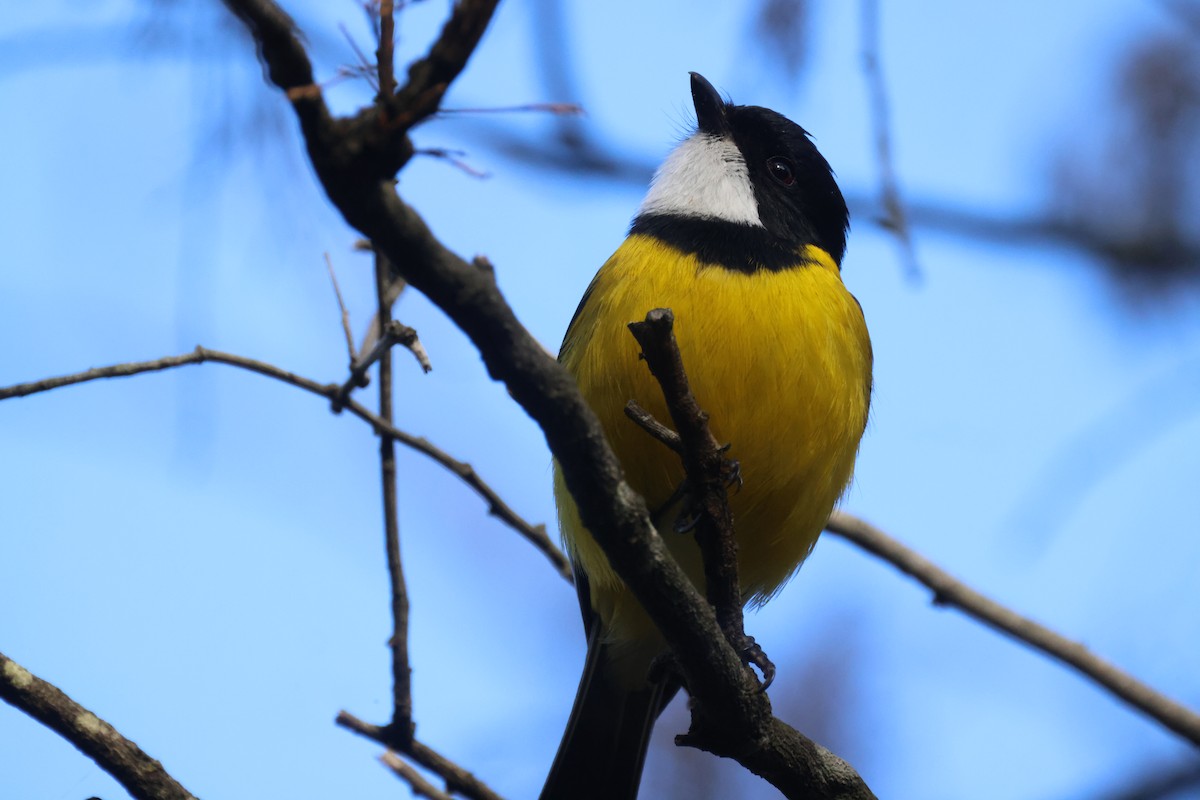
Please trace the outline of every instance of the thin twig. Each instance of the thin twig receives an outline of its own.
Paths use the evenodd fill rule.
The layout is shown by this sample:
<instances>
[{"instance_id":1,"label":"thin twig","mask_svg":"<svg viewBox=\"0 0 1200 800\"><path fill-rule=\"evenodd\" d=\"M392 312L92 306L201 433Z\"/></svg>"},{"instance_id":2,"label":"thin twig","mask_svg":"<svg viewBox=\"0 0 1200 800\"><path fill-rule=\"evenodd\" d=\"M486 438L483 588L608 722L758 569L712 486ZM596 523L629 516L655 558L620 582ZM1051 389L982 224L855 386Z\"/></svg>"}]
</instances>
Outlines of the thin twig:
<instances>
[{"instance_id":1,"label":"thin twig","mask_svg":"<svg viewBox=\"0 0 1200 800\"><path fill-rule=\"evenodd\" d=\"M393 630L389 643L392 652L393 714L390 726L398 742L411 741L415 730L411 691L411 667L408 652L408 626L409 604L400 548L396 475L395 441L389 436L383 434L380 438L380 458L387 566L390 587ZM379 357L379 416L391 426L394 420L393 395L392 354L391 348L384 348ZM390 321L390 307L386 300L386 289L390 270L385 255L375 252L375 276L379 318L386 326Z\"/></svg>"},{"instance_id":2,"label":"thin twig","mask_svg":"<svg viewBox=\"0 0 1200 800\"><path fill-rule=\"evenodd\" d=\"M1200 746L1200 715L1160 693L1087 650L1083 645L1068 639L1040 624L1022 616L977 592L948 574L914 551L899 543L868 523L843 512L835 511L826 527L828 531L841 536L896 567L932 590L935 604L955 607L984 624L1069 666L1123 701L1194 744Z\"/></svg>"},{"instance_id":3,"label":"thin twig","mask_svg":"<svg viewBox=\"0 0 1200 800\"><path fill-rule=\"evenodd\" d=\"M343 72L353 77L363 78L378 94L379 90L378 70L367 58L343 22L337 26L354 53L358 63L352 67L341 66L338 72Z\"/></svg>"},{"instance_id":4,"label":"thin twig","mask_svg":"<svg viewBox=\"0 0 1200 800\"><path fill-rule=\"evenodd\" d=\"M336 414L342 411L354 389L368 385L368 371L385 353L389 353L392 347L398 344L404 346L413 354L425 374L433 370L428 355L419 338L416 330L397 321L389 319L384 327L385 332L383 337L375 340L369 352L364 353L360 359L352 361L350 374L331 403L332 409ZM377 311L376 320L380 319Z\"/></svg>"},{"instance_id":5,"label":"thin twig","mask_svg":"<svg viewBox=\"0 0 1200 800\"><path fill-rule=\"evenodd\" d=\"M423 155L445 161L469 176L478 179L487 179L491 177L491 173L472 166L463 159L465 151L442 148L419 148L414 151L414 155Z\"/></svg>"},{"instance_id":6,"label":"thin twig","mask_svg":"<svg viewBox=\"0 0 1200 800\"><path fill-rule=\"evenodd\" d=\"M916 254L907 212L901 196L895 172L891 143L889 103L879 59L879 15L878 0L861 0L861 54L864 74L869 94L877 160L880 173L880 192L884 214L880 221L881 225L894 234L899 245L907 277L913 281L919 281L922 274Z\"/></svg>"},{"instance_id":7,"label":"thin twig","mask_svg":"<svg viewBox=\"0 0 1200 800\"><path fill-rule=\"evenodd\" d=\"M108 723L77 703L55 686L37 677L0 652L0 698L56 732L90 758L124 787L136 800L195 800L194 796L165 771L160 763L146 754L133 742L125 738Z\"/></svg>"},{"instance_id":8,"label":"thin twig","mask_svg":"<svg viewBox=\"0 0 1200 800\"><path fill-rule=\"evenodd\" d=\"M504 799L470 772L418 740L412 739L409 748L400 747L390 727L373 725L361 720L345 711L340 711L336 718L336 724L386 747L402 753L424 768L436 773L446 784L448 792L462 795L473 800L502 800Z\"/></svg>"},{"instance_id":9,"label":"thin twig","mask_svg":"<svg viewBox=\"0 0 1200 800\"><path fill-rule=\"evenodd\" d=\"M430 783L414 768L393 751L387 751L379 758L382 763L408 784L414 797L423 797L429 800L453 800L450 796Z\"/></svg>"},{"instance_id":10,"label":"thin twig","mask_svg":"<svg viewBox=\"0 0 1200 800\"><path fill-rule=\"evenodd\" d=\"M624 409L625 415L654 438L676 453L682 453L683 447L679 434L664 425L634 400L629 400Z\"/></svg>"},{"instance_id":11,"label":"thin twig","mask_svg":"<svg viewBox=\"0 0 1200 800\"><path fill-rule=\"evenodd\" d=\"M350 322L350 316L338 283L332 261L327 252L324 256L333 287L340 312L342 326L348 349L348 363L354 364L357 357Z\"/></svg>"},{"instance_id":12,"label":"thin twig","mask_svg":"<svg viewBox=\"0 0 1200 800\"><path fill-rule=\"evenodd\" d=\"M549 103L532 103L509 106L463 108L452 108L440 107L437 113L441 115L465 114L518 113L548 113L558 116L569 116L582 115L584 111L582 105L574 103L556 102Z\"/></svg>"},{"instance_id":13,"label":"thin twig","mask_svg":"<svg viewBox=\"0 0 1200 800\"><path fill-rule=\"evenodd\" d=\"M335 384L323 384L267 363L220 351L198 347L189 353L141 362L131 362L0 388L0 401L27 396L66 386L102 379L124 377L209 362L220 363L254 372L310 392L331 402L341 388ZM371 425L377 435L386 435L428 457L453 473L487 502L489 512L518 533L546 556L559 574L570 583L573 579L570 562L549 538L544 525L533 525L522 518L483 480L469 463L457 460L422 437L415 436L397 428L357 402L350 400L346 405L347 410Z\"/></svg>"}]
</instances>

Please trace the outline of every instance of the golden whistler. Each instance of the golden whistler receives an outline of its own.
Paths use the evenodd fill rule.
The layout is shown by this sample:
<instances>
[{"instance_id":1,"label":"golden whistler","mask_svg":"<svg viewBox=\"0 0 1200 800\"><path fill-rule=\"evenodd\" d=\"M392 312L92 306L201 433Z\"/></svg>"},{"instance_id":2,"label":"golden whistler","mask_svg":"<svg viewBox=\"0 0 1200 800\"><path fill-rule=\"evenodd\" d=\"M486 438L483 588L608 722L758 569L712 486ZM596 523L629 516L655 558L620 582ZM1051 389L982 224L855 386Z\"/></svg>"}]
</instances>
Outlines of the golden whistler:
<instances>
[{"instance_id":1,"label":"golden whistler","mask_svg":"<svg viewBox=\"0 0 1200 800\"><path fill-rule=\"evenodd\" d=\"M626 239L591 281L568 330L559 355L599 418L632 487L644 496L665 542L694 583L704 591L703 567L693 536L672 530L679 504L670 505L685 476L678 457L626 418L623 407L632 398L663 422L670 419L661 394L626 326L657 306L673 309L676 335L694 394L710 416L713 433L740 465L743 488L731 493L742 595L749 604L765 603L793 575L809 554L832 509L850 481L870 402L872 351L861 308L842 283L840 271L848 227L848 210L829 166L801 127L770 109L726 103L708 81L693 72L690 83L699 128L675 148L657 172ZM636 797L649 734L656 718L678 688L669 675L650 683L649 665L667 646L580 520L557 470L555 488L564 542L575 565L588 640L586 667L566 731L541 800L623 800Z\"/></svg>"}]
</instances>

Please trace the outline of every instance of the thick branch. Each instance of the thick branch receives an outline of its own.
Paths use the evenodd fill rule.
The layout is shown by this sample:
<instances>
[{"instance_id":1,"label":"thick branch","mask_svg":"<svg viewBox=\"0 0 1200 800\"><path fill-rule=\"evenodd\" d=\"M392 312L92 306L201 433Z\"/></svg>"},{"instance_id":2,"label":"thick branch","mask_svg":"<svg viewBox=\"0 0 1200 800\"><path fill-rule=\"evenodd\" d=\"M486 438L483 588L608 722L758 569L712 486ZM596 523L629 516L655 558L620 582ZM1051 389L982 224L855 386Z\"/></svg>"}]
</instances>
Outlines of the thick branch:
<instances>
[{"instance_id":1,"label":"thick branch","mask_svg":"<svg viewBox=\"0 0 1200 800\"><path fill-rule=\"evenodd\" d=\"M499 0L460 0L454 4L451 16L443 28L438 39L425 57L413 63L408 69L408 82L396 95L396 104L409 128L436 112L447 89L462 71L488 26Z\"/></svg>"},{"instance_id":2,"label":"thick branch","mask_svg":"<svg viewBox=\"0 0 1200 800\"><path fill-rule=\"evenodd\" d=\"M892 564L931 589L935 604L953 606L988 626L1071 667L1109 692L1194 744L1200 745L1200 715L1165 696L1088 651L1083 645L1065 638L1042 625L1020 615L966 586L918 554L864 521L835 510L827 526L827 530L843 537L876 556Z\"/></svg>"},{"instance_id":3,"label":"thick branch","mask_svg":"<svg viewBox=\"0 0 1200 800\"><path fill-rule=\"evenodd\" d=\"M264 362L202 347L198 347L190 353L141 362L132 362L87 370L83 372L0 388L0 401L39 393L70 385L101 379L130 376L208 362L222 363L272 378L333 401L340 389L336 384L323 384ZM486 501L491 514L513 529L542 552L564 579L574 582L569 561L550 539L543 525L533 525L522 518L482 479L470 464L455 459L422 437L414 436L397 428L357 402L349 400L345 406L350 412L371 425L377 435L386 435L428 457L453 473Z\"/></svg>"},{"instance_id":4,"label":"thick branch","mask_svg":"<svg viewBox=\"0 0 1200 800\"><path fill-rule=\"evenodd\" d=\"M56 687L38 678L0 652L0 697L59 734L80 750L114 778L137 800L196 800L193 796L165 771L160 763L146 754L134 743L126 739L109 724L78 704Z\"/></svg>"}]
</instances>

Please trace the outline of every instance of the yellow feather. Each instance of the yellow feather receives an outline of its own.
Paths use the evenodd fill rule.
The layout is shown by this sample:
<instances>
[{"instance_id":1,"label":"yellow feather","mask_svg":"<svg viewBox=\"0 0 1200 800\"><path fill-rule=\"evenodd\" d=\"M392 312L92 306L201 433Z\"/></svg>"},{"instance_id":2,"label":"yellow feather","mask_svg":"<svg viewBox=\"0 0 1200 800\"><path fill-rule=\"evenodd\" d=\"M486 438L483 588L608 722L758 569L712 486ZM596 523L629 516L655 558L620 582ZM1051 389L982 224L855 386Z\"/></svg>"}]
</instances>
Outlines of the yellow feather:
<instances>
[{"instance_id":1,"label":"yellow feather","mask_svg":"<svg viewBox=\"0 0 1200 800\"><path fill-rule=\"evenodd\" d=\"M740 463L744 486L729 495L739 547L739 572L744 598L753 604L765 601L793 575L810 552L833 507L848 485L867 418L871 387L871 348L861 309L841 281L839 270L827 253L811 245L798 255L796 268L750 274L704 264L653 237L632 234L598 272L565 338L560 358L599 417L630 485L642 494L652 512L665 505L684 477L679 458L625 417L623 407L633 398L663 423L671 423L659 387L638 357L639 347L625 326L658 306L674 310L675 332L693 391L710 418L716 440L733 446L727 455ZM651 654L662 646L654 628L585 528L556 468L555 490L564 542L589 577L592 604L603 620L606 641ZM703 591L703 571L693 537L664 529L662 535L695 584Z\"/></svg>"}]
</instances>

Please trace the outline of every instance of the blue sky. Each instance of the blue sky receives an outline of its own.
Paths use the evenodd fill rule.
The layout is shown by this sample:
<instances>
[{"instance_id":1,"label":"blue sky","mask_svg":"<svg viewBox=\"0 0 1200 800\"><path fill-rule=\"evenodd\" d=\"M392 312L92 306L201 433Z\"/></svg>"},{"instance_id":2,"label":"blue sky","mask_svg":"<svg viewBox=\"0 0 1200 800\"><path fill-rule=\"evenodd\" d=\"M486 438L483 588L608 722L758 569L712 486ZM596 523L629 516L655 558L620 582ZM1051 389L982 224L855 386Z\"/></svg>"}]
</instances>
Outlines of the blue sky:
<instances>
[{"instance_id":1,"label":"blue sky","mask_svg":"<svg viewBox=\"0 0 1200 800\"><path fill-rule=\"evenodd\" d=\"M209 366L74 387L0 406L0 649L113 723L201 797L403 797L404 789L371 759L379 748L332 725L339 708L380 723L389 715L387 587L383 568L375 440L363 424L294 389L221 366ZM892 240L865 219L855 219L843 275L866 309L877 356L875 408L846 509L866 517L995 598L1060 630L1194 707L1200 705L1198 496L1200 315L1195 295L1131 312L1089 258L1060 248L985 244L917 228L922 284L905 281ZM321 195L297 145L287 110L238 42L196 55L223 15L198 2L183 43L164 48L124 35L148 12L129 0L82 8L54 2L13 8L0 23L0 239L4 244L0 282L0 385L207 346L263 359L322 381L342 380L346 355L322 254L330 253L359 331L372 309L369 263ZM798 707L828 691L812 665L825 656L839 673L834 746L860 769L881 798L1087 798L1145 768L1196 758L1173 737L1061 668L930 602L927 593L844 543L827 536L795 582L747 624L781 668L773 696ZM419 736L514 798L533 796L554 752L577 683L583 648L572 590L456 480L416 454L401 452L401 529L413 609L414 684ZM1130 38L1172 23L1155 4L1099 2L922 5L919 17L884 8L882 55L892 102L897 170L905 191L988 211L1036 211L1045 201L1050 142L1095 125L1111 54ZM775 107L808 128L848 189L871 191L876 173L859 59L856 4L814 3L809 72L801 82L765 79L740 4L568 4L589 130L623 154L654 163L690 124L687 71L698 70L738 101ZM592 273L620 241L643 188L532 169L488 150L489 119L462 115L422 127L418 145L460 147L493 177L480 181L431 158L412 163L400 188L447 244L462 254L487 253L525 325L553 349ZM548 452L537 429L487 376L469 343L421 297L407 295L397 314L420 331L435 367L428 377L399 354L397 423L470 462L523 516L553 525ZM0 706L0 796L43 798L122 797L122 790L68 745L15 710ZM447 103L463 107L578 98L545 97L530 61L532 5L507 3ZM321 75L352 59L335 26L370 41L355 3L291 5L322 52ZM446 10L425 2L400 19L403 58L418 54ZM667 796L669 740L681 722L670 714L659 727L646 796ZM746 798L776 796L761 782L720 765ZM338 108L352 109L368 92L347 82L329 92ZM256 137L244 134L249 110L272 108ZM546 120L527 116L511 124L549 136Z\"/></svg>"}]
</instances>

